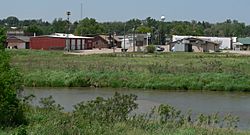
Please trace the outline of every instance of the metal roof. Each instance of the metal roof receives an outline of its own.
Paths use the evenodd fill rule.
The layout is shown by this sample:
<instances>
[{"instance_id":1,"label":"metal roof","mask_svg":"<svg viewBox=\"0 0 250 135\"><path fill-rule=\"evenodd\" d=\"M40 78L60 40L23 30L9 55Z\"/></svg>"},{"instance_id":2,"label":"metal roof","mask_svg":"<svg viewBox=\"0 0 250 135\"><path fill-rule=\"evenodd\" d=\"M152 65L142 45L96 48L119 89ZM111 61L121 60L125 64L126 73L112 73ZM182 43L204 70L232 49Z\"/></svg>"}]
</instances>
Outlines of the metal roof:
<instances>
[{"instance_id":1,"label":"metal roof","mask_svg":"<svg viewBox=\"0 0 250 135\"><path fill-rule=\"evenodd\" d=\"M37 36L40 37L46 37L59 38L63 38L78 39L93 39L93 37L86 37L80 36L76 36L72 34L59 33L55 33L51 35Z\"/></svg>"},{"instance_id":2,"label":"metal roof","mask_svg":"<svg viewBox=\"0 0 250 135\"><path fill-rule=\"evenodd\" d=\"M174 44L178 42L181 42L185 40L198 40L204 42L211 43L217 45L219 45L219 43L208 40L200 38L190 37L186 38L185 38L175 41L174 41L169 44Z\"/></svg>"},{"instance_id":3,"label":"metal roof","mask_svg":"<svg viewBox=\"0 0 250 135\"><path fill-rule=\"evenodd\" d=\"M107 41L108 41L109 37L108 35L98 35L98 36ZM115 41L116 39L117 42L121 42L121 40L116 36L112 36L112 39L113 37Z\"/></svg>"},{"instance_id":4,"label":"metal roof","mask_svg":"<svg viewBox=\"0 0 250 135\"><path fill-rule=\"evenodd\" d=\"M250 37L246 37L248 38L238 38L238 42L242 43L244 45L250 45Z\"/></svg>"},{"instance_id":5,"label":"metal roof","mask_svg":"<svg viewBox=\"0 0 250 135\"><path fill-rule=\"evenodd\" d=\"M7 38L8 39L6 40L15 38L20 40L24 42L30 42L30 37L28 36L11 36Z\"/></svg>"}]
</instances>

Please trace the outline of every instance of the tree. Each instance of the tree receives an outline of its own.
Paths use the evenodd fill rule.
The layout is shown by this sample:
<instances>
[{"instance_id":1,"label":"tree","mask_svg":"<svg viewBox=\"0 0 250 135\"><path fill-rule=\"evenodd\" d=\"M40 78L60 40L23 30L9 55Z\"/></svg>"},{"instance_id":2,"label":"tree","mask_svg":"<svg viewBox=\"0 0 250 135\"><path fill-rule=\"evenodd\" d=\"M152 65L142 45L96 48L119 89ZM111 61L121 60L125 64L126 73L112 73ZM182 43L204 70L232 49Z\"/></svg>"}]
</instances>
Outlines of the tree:
<instances>
[{"instance_id":1,"label":"tree","mask_svg":"<svg viewBox=\"0 0 250 135\"><path fill-rule=\"evenodd\" d=\"M61 18L57 19L55 19L52 23L52 32L55 33L67 33L68 32L67 27L68 29L68 24L67 20L64 20Z\"/></svg>"},{"instance_id":2,"label":"tree","mask_svg":"<svg viewBox=\"0 0 250 135\"><path fill-rule=\"evenodd\" d=\"M6 30L5 29L0 27L0 46L4 47L3 46L6 40Z\"/></svg>"},{"instance_id":3,"label":"tree","mask_svg":"<svg viewBox=\"0 0 250 135\"><path fill-rule=\"evenodd\" d=\"M19 19L17 17L11 16L6 19L6 24L7 22L8 26L13 27L18 27L19 25Z\"/></svg>"},{"instance_id":4,"label":"tree","mask_svg":"<svg viewBox=\"0 0 250 135\"><path fill-rule=\"evenodd\" d=\"M150 33L152 32L152 28L142 25L143 26L139 26L136 30L136 34L137 33L143 34Z\"/></svg>"},{"instance_id":5,"label":"tree","mask_svg":"<svg viewBox=\"0 0 250 135\"><path fill-rule=\"evenodd\" d=\"M20 102L18 98L17 99L16 91L21 88L20 87L21 78L17 71L10 66L9 61L10 61L9 56L3 47L4 46L0 46L0 127L17 125L20 124L24 122L24 117ZM2 34L0 34L0 37L3 37Z\"/></svg>"},{"instance_id":6,"label":"tree","mask_svg":"<svg viewBox=\"0 0 250 135\"><path fill-rule=\"evenodd\" d=\"M75 31L75 34L78 35L93 35L102 34L104 31L104 29L98 22L97 23L95 19L91 18L86 18L82 20L81 20L78 25Z\"/></svg>"},{"instance_id":7,"label":"tree","mask_svg":"<svg viewBox=\"0 0 250 135\"><path fill-rule=\"evenodd\" d=\"M26 34L29 35L33 35L35 33L37 35L42 35L43 33L43 31L39 26L35 25L30 25L32 26L28 26L28 27L25 31Z\"/></svg>"}]
</instances>

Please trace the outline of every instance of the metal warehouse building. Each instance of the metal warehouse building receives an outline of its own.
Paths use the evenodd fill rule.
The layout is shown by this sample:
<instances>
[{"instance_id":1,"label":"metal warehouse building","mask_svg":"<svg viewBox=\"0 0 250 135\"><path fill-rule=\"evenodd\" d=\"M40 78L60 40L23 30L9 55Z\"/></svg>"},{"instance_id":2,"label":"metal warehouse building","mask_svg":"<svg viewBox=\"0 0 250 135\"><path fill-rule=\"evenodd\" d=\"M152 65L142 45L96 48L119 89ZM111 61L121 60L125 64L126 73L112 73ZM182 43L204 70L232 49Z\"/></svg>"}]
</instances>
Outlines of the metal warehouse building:
<instances>
[{"instance_id":1,"label":"metal warehouse building","mask_svg":"<svg viewBox=\"0 0 250 135\"><path fill-rule=\"evenodd\" d=\"M56 33L52 35L46 35L42 36L32 37L30 40L30 49L45 50L62 50L66 48L66 42L71 50L79 50L92 49L93 47L93 38L91 37L89 37L75 36L71 34Z\"/></svg>"}]
</instances>

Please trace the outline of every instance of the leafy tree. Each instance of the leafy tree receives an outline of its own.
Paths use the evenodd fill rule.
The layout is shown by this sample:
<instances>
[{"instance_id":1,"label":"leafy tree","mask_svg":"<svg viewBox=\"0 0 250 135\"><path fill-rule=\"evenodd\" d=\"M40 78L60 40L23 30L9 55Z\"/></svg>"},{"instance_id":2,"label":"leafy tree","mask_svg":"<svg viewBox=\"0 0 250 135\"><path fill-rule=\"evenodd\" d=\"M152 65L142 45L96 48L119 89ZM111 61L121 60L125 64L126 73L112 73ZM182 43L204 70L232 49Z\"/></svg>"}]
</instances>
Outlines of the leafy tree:
<instances>
[{"instance_id":1,"label":"leafy tree","mask_svg":"<svg viewBox=\"0 0 250 135\"><path fill-rule=\"evenodd\" d=\"M68 29L68 24L67 20L64 20L61 18L57 19L55 19L52 23L52 32L55 33L67 33L68 32L67 27Z\"/></svg>"},{"instance_id":2,"label":"leafy tree","mask_svg":"<svg viewBox=\"0 0 250 135\"><path fill-rule=\"evenodd\" d=\"M0 60L1 58L0 65L0 127L11 126L17 125L23 123L24 121L24 117L22 108L16 94L17 89L20 89L20 84L21 80L20 76L15 69L11 68L10 64L9 63L9 56L5 50L1 45L0 47Z\"/></svg>"},{"instance_id":3,"label":"leafy tree","mask_svg":"<svg viewBox=\"0 0 250 135\"><path fill-rule=\"evenodd\" d=\"M42 35L43 33L42 29L38 26L36 25L31 25L30 27L29 25L25 31L26 34L29 35L33 35L35 33L37 35Z\"/></svg>"},{"instance_id":4,"label":"leafy tree","mask_svg":"<svg viewBox=\"0 0 250 135\"><path fill-rule=\"evenodd\" d=\"M6 30L5 29L0 27L0 46L3 46L5 41L6 41Z\"/></svg>"},{"instance_id":5,"label":"leafy tree","mask_svg":"<svg viewBox=\"0 0 250 135\"><path fill-rule=\"evenodd\" d=\"M5 24L6 23L11 27L18 27L19 25L19 19L17 17L11 16L9 17L5 20Z\"/></svg>"},{"instance_id":6,"label":"leafy tree","mask_svg":"<svg viewBox=\"0 0 250 135\"><path fill-rule=\"evenodd\" d=\"M121 22L105 22L100 24L103 29L104 29L104 33L107 34L111 33L115 33L119 35L125 34L124 33L124 29L125 23Z\"/></svg>"},{"instance_id":7,"label":"leafy tree","mask_svg":"<svg viewBox=\"0 0 250 135\"><path fill-rule=\"evenodd\" d=\"M149 27L145 26L141 25L143 26L139 26L136 30L136 33L143 33L141 34L150 33L152 32L152 29Z\"/></svg>"},{"instance_id":8,"label":"leafy tree","mask_svg":"<svg viewBox=\"0 0 250 135\"><path fill-rule=\"evenodd\" d=\"M81 20L78 25L75 31L75 34L78 35L93 35L102 34L104 31L104 29L98 22L97 23L95 19L91 18L86 18L82 20Z\"/></svg>"}]
</instances>

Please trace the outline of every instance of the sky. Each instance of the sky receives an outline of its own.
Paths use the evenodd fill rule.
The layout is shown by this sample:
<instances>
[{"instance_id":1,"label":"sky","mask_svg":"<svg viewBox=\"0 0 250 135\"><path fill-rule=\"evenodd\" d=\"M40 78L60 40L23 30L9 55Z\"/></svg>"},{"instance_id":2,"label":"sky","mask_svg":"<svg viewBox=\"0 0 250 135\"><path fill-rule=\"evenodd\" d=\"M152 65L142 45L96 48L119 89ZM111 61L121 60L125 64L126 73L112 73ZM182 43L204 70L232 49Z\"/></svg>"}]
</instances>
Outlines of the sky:
<instances>
[{"instance_id":1,"label":"sky","mask_svg":"<svg viewBox=\"0 0 250 135\"><path fill-rule=\"evenodd\" d=\"M226 21L224 20L229 19L235 19L246 24L250 24L250 0L2 0L0 6L0 19L8 18L6 17L11 16L15 16L21 20L26 19L40 19L51 22L56 18L66 18L66 11L71 11L70 21L77 21L81 19L81 2L83 6L82 13L83 17L95 18L98 22L115 21L126 21L133 18L144 19L147 17L158 19L163 15L166 17L166 21L189 21L193 20L202 21L207 21L213 23Z\"/></svg>"}]
</instances>

